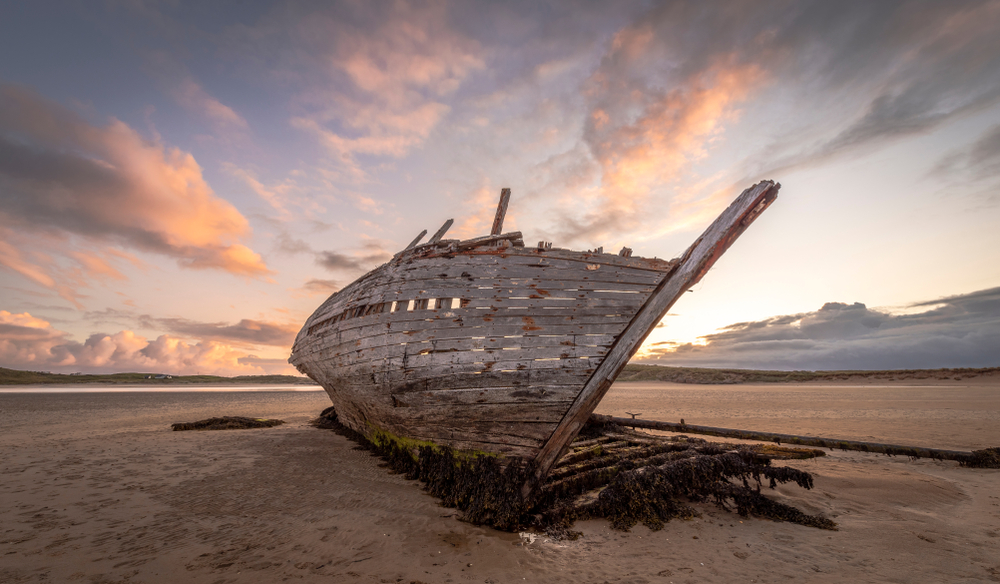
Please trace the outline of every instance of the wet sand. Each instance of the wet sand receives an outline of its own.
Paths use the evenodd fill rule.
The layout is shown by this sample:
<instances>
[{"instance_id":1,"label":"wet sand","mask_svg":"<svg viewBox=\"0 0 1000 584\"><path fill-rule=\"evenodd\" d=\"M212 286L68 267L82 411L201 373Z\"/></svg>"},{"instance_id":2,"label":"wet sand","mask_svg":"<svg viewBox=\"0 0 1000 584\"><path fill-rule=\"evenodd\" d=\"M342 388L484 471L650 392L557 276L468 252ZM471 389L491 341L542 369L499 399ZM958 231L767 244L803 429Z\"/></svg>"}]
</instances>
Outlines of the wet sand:
<instances>
[{"instance_id":1,"label":"wet sand","mask_svg":"<svg viewBox=\"0 0 1000 584\"><path fill-rule=\"evenodd\" d=\"M461 522L412 482L388 473L375 459L342 436L307 425L329 402L322 392L126 393L0 394L0 581L112 583L191 582L578 582L1000 582L1000 470L967 470L954 463L837 452L822 458L788 464L815 474L815 490L782 487L773 492L777 498L839 521L840 531L832 532L767 520L747 519L700 504L701 518L670 522L658 533L640 526L627 533L612 531L604 520L576 523L583 536L575 541L552 541L541 535L503 533ZM617 383L597 411L608 414L642 413L644 418L708 425L961 449L1000 445L1000 383L974 382L931 385L763 385L705 386L641 383ZM170 432L169 424L217 415L259 416L285 419L289 424L269 429L207 432Z\"/></svg>"}]
</instances>

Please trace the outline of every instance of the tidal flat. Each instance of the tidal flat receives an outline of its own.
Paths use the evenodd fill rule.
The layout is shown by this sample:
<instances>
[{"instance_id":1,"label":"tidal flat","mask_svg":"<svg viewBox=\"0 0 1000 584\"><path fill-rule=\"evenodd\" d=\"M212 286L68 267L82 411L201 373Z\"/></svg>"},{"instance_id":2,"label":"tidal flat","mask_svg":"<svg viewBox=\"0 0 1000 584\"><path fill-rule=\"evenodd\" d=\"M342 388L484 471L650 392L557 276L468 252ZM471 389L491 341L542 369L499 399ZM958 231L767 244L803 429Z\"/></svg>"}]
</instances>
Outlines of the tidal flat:
<instances>
[{"instance_id":1,"label":"tidal flat","mask_svg":"<svg viewBox=\"0 0 1000 584\"><path fill-rule=\"evenodd\" d=\"M505 533L459 521L455 512L423 492L419 483L388 472L381 461L339 434L308 425L330 402L322 391L109 391L89 386L84 392L4 391L0 402L0 581L7 582L343 582L801 582L1000 581L1000 470L960 468L957 463L835 451L822 458L782 463L813 473L816 488L781 487L771 492L777 499L837 521L839 532L738 516L707 503L696 505L700 518L672 521L655 533L640 525L624 534L600 519L576 523L583 536L570 542L534 533ZM990 377L965 381L742 385L706 386L654 382L616 383L597 412L708 425L969 450L1000 445L1000 383ZM225 415L276 418L288 423L273 428L206 432L172 432L171 423Z\"/></svg>"}]
</instances>

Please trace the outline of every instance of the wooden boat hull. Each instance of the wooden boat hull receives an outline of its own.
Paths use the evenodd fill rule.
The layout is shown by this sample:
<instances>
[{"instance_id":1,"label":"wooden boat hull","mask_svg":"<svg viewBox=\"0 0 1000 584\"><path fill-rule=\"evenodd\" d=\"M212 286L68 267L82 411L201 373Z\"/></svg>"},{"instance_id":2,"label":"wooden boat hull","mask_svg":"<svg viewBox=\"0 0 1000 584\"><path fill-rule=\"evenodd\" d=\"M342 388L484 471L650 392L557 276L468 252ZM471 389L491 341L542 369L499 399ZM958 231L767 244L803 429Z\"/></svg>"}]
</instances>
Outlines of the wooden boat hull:
<instances>
[{"instance_id":1,"label":"wooden boat hull","mask_svg":"<svg viewBox=\"0 0 1000 584\"><path fill-rule=\"evenodd\" d=\"M307 321L295 341L289 362L325 388L342 423L372 440L385 435L414 444L422 442L534 460L539 478L544 475L577 433L624 366L678 297L699 279L749 224L773 201L780 185L766 180L745 191L679 259L668 261L600 253L524 247L519 234L496 235L465 242L439 240L443 230L424 246L412 245L388 262L331 296ZM496 223L502 223L503 202Z\"/></svg>"},{"instance_id":2,"label":"wooden boat hull","mask_svg":"<svg viewBox=\"0 0 1000 584\"><path fill-rule=\"evenodd\" d=\"M326 389L343 424L368 436L376 429L412 439L450 445L458 449L485 451L531 458L536 454L615 341L674 264L658 260L635 260L612 255L510 247L397 259L373 271L334 296L310 318L296 342L292 362Z\"/></svg>"}]
</instances>

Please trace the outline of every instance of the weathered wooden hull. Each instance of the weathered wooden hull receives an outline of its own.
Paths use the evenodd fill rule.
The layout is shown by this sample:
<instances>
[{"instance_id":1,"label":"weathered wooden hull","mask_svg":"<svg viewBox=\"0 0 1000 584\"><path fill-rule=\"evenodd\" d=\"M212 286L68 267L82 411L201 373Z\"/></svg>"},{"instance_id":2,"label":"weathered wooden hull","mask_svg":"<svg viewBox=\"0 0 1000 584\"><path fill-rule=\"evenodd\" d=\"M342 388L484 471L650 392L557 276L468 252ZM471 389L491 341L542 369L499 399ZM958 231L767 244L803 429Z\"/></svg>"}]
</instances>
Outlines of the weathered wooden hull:
<instances>
[{"instance_id":1,"label":"weathered wooden hull","mask_svg":"<svg viewBox=\"0 0 1000 584\"><path fill-rule=\"evenodd\" d=\"M466 449L534 457L614 342L674 264L657 260L630 259L612 255L507 247L414 258L396 258L330 298L307 322L294 347L292 363L327 389L341 422L368 436L375 428L401 436Z\"/></svg>"},{"instance_id":2,"label":"weathered wooden hull","mask_svg":"<svg viewBox=\"0 0 1000 584\"><path fill-rule=\"evenodd\" d=\"M535 460L538 476L543 476L576 435L630 357L682 293L700 279L722 253L775 198L779 186L767 180L746 190L680 259L668 261L599 253L524 247L518 233L461 241L439 241L445 227L423 247L413 244L397 256L330 297L307 321L295 342L289 362L326 388L341 422L371 439L384 432L396 437ZM493 232L499 234L500 211Z\"/></svg>"}]
</instances>

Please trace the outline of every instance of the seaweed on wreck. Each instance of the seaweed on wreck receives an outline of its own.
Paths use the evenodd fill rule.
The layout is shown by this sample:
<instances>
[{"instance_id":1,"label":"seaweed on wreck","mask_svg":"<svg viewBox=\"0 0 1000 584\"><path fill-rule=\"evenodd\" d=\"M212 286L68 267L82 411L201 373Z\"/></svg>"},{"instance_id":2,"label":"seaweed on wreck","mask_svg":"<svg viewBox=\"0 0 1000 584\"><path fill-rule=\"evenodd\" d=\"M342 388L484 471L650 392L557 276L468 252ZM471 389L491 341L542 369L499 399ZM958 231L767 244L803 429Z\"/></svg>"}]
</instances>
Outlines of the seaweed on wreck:
<instances>
[{"instance_id":1,"label":"seaweed on wreck","mask_svg":"<svg viewBox=\"0 0 1000 584\"><path fill-rule=\"evenodd\" d=\"M698 514L687 502L714 501L721 509L734 510L742 516L762 517L826 529L837 529L834 522L770 499L760 492L765 480L770 488L789 481L809 490L813 485L812 475L803 471L770 465L771 457L822 455L821 451L788 449L775 453L759 446L708 443L700 438L677 437L669 438L640 434L611 424L598 426L588 425L548 479L529 500L525 500L520 489L532 475L531 465L518 459L511 460L484 453L456 453L452 448L400 438L376 429L370 439L338 423L334 408L327 408L314 423L317 427L332 429L350 438L382 458L391 469L424 484L428 493L440 499L444 506L459 509L463 520L508 531L532 527L569 538L578 534L569 529L578 518L606 517L616 529L627 530L639 522L654 530L673 518L690 518Z\"/></svg>"},{"instance_id":2,"label":"seaweed on wreck","mask_svg":"<svg viewBox=\"0 0 1000 584\"><path fill-rule=\"evenodd\" d=\"M812 476L806 472L786 467L772 467L769 460L760 457L749 448L736 451L713 454L699 454L659 466L649 466L621 473L601 492L596 501L581 508L582 515L608 518L616 529L627 530L639 522L653 530L661 529L666 522L673 518L689 517L695 514L694 510L680 502L681 498L694 502L712 500L720 509L731 510L730 501L741 516L755 516L796 523L826 529L836 529L836 523L821 517L808 515L795 508L769 499L761 493L762 479L766 479L772 490L779 483L793 482L802 488L811 489L813 485Z\"/></svg>"},{"instance_id":3,"label":"seaweed on wreck","mask_svg":"<svg viewBox=\"0 0 1000 584\"><path fill-rule=\"evenodd\" d=\"M171 424L172 431L205 430L253 429L256 428L265 428L277 426L285 423L283 420L232 416L226 416L222 417L215 417L194 422L184 422Z\"/></svg>"},{"instance_id":4,"label":"seaweed on wreck","mask_svg":"<svg viewBox=\"0 0 1000 584\"><path fill-rule=\"evenodd\" d=\"M472 523L491 526L504 531L517 531L530 523L529 508L521 494L521 487L532 474L531 466L518 460L504 465L496 455L485 453L457 453L449 447L399 438L381 430L374 431L371 439L341 424L337 419L335 410L331 407L323 411L314 426L330 429L353 440L383 459L388 467L412 480L421 480L430 494L440 499L445 506L457 509L462 512L461 519Z\"/></svg>"},{"instance_id":5,"label":"seaweed on wreck","mask_svg":"<svg viewBox=\"0 0 1000 584\"><path fill-rule=\"evenodd\" d=\"M961 465L972 468L978 468L995 469L1000 468L1000 447L995 447L972 451L967 460L961 461Z\"/></svg>"}]
</instances>

